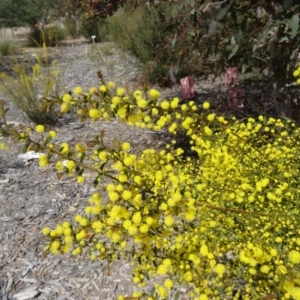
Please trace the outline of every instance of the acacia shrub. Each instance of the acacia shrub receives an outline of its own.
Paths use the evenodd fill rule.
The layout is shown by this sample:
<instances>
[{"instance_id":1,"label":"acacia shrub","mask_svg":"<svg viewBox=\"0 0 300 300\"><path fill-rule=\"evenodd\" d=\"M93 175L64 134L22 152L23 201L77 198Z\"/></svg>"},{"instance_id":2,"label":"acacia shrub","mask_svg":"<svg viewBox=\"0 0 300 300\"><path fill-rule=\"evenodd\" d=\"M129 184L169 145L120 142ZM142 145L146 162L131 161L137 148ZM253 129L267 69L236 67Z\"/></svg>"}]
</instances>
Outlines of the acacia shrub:
<instances>
[{"instance_id":1,"label":"acacia shrub","mask_svg":"<svg viewBox=\"0 0 300 300\"><path fill-rule=\"evenodd\" d=\"M90 119L94 121L117 118L129 125L156 130L165 129L174 134L183 129L190 139L191 148L198 154L195 158L184 157L182 148L175 149L172 142L165 150L146 149L139 155L133 153L128 142L115 149L105 147L101 134L87 144L82 143L72 146L67 143L55 144L55 131L44 132L43 125L36 126L36 131L42 134L40 142L34 140L30 130L13 131L30 150L44 151L39 160L41 168L55 162L59 177L65 175L77 177L78 182L84 182L86 170L96 173L94 183L98 190L90 198L84 212L75 216L75 222L66 221L53 228L45 227L43 232L48 242L46 249L54 254L70 253L74 255L87 254L93 260L97 259L104 260L126 259L133 262L133 280L142 289L131 296L136 297L147 296L143 290L149 278L160 279L148 299L166 299L169 294L175 294L179 285L188 286L191 299L261 299L265 297L276 299L300 299L300 232L298 223L299 217L299 128L291 121L263 117L249 118L243 122L216 115L209 110L210 104L206 101L200 109L193 100L180 105L178 98L159 101L159 92L153 89L129 91L110 82L84 92L80 86L56 101L62 113L67 113L74 109L82 120ZM111 182L102 186L100 180L105 177L110 178ZM3 126L2 130L9 134L10 128Z\"/></svg>"}]
</instances>

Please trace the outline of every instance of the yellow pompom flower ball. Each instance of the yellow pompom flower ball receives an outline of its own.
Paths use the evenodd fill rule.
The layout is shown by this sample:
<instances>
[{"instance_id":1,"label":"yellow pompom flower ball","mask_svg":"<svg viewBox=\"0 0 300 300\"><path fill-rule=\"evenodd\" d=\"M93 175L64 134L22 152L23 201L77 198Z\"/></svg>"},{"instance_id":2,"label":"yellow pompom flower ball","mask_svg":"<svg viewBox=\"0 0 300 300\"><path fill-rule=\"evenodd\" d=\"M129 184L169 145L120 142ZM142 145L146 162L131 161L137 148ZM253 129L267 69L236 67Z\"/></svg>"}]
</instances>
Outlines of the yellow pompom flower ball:
<instances>
[{"instance_id":1,"label":"yellow pompom flower ball","mask_svg":"<svg viewBox=\"0 0 300 300\"><path fill-rule=\"evenodd\" d=\"M71 172L75 170L75 165L74 161L70 160L68 160L66 164L67 169Z\"/></svg>"},{"instance_id":2,"label":"yellow pompom flower ball","mask_svg":"<svg viewBox=\"0 0 300 300\"><path fill-rule=\"evenodd\" d=\"M153 99L158 99L158 98L160 95L160 93L155 89L151 89L149 92L149 96Z\"/></svg>"},{"instance_id":3,"label":"yellow pompom flower ball","mask_svg":"<svg viewBox=\"0 0 300 300\"><path fill-rule=\"evenodd\" d=\"M64 113L66 113L70 111L70 107L68 103L62 103L60 107L61 108L61 112Z\"/></svg>"},{"instance_id":4,"label":"yellow pompom flower ball","mask_svg":"<svg viewBox=\"0 0 300 300\"><path fill-rule=\"evenodd\" d=\"M163 100L165 101L162 101L161 105L162 109L167 110L168 109L170 105L168 101L167 100Z\"/></svg>"},{"instance_id":5,"label":"yellow pompom flower ball","mask_svg":"<svg viewBox=\"0 0 300 300\"><path fill-rule=\"evenodd\" d=\"M83 90L80 86L78 86L74 88L74 92L77 96L78 95L82 94Z\"/></svg>"},{"instance_id":6,"label":"yellow pompom flower ball","mask_svg":"<svg viewBox=\"0 0 300 300\"><path fill-rule=\"evenodd\" d=\"M99 87L99 91L103 93L107 92L107 89L105 85L102 85Z\"/></svg>"},{"instance_id":7,"label":"yellow pompom flower ball","mask_svg":"<svg viewBox=\"0 0 300 300\"><path fill-rule=\"evenodd\" d=\"M7 145L6 144L1 142L0 145L0 150L4 150L2 151L7 150Z\"/></svg>"},{"instance_id":8,"label":"yellow pompom flower ball","mask_svg":"<svg viewBox=\"0 0 300 300\"><path fill-rule=\"evenodd\" d=\"M60 152L63 153L68 153L69 149L69 145L65 142L61 144Z\"/></svg>"},{"instance_id":9,"label":"yellow pompom flower ball","mask_svg":"<svg viewBox=\"0 0 300 300\"><path fill-rule=\"evenodd\" d=\"M212 133L212 130L207 126L204 127L204 133L205 131L206 135L210 135L208 136L212 135L213 131Z\"/></svg>"},{"instance_id":10,"label":"yellow pompom flower ball","mask_svg":"<svg viewBox=\"0 0 300 300\"><path fill-rule=\"evenodd\" d=\"M107 84L108 89L113 89L115 86L115 82L111 81L110 80Z\"/></svg>"},{"instance_id":11,"label":"yellow pompom flower ball","mask_svg":"<svg viewBox=\"0 0 300 300\"><path fill-rule=\"evenodd\" d=\"M168 280L167 278L164 282L164 286L168 289L172 289L173 287L173 281L172 280L168 278Z\"/></svg>"},{"instance_id":12,"label":"yellow pompom flower ball","mask_svg":"<svg viewBox=\"0 0 300 300\"><path fill-rule=\"evenodd\" d=\"M294 78L295 77L298 77L300 74L300 70L298 69L296 69L293 73Z\"/></svg>"},{"instance_id":13,"label":"yellow pompom flower ball","mask_svg":"<svg viewBox=\"0 0 300 300\"><path fill-rule=\"evenodd\" d=\"M291 252L290 250L288 257L289 257L289 261L290 261L295 264L299 264L300 262L300 252L296 251L297 250L292 250Z\"/></svg>"},{"instance_id":14,"label":"yellow pompom flower ball","mask_svg":"<svg viewBox=\"0 0 300 300\"><path fill-rule=\"evenodd\" d=\"M122 150L126 151L130 150L131 146L130 143L126 142L124 142L121 147L122 147Z\"/></svg>"},{"instance_id":15,"label":"yellow pompom flower ball","mask_svg":"<svg viewBox=\"0 0 300 300\"><path fill-rule=\"evenodd\" d=\"M43 125L37 125L35 129L36 131L36 132L40 133L44 132L45 129Z\"/></svg>"},{"instance_id":16,"label":"yellow pompom flower ball","mask_svg":"<svg viewBox=\"0 0 300 300\"><path fill-rule=\"evenodd\" d=\"M211 122L214 120L216 115L214 114L210 114L207 116L207 120Z\"/></svg>"},{"instance_id":17,"label":"yellow pompom flower ball","mask_svg":"<svg viewBox=\"0 0 300 300\"><path fill-rule=\"evenodd\" d=\"M50 136L48 137L55 138L56 136L56 132L52 130L50 130L48 134Z\"/></svg>"},{"instance_id":18,"label":"yellow pompom flower ball","mask_svg":"<svg viewBox=\"0 0 300 300\"><path fill-rule=\"evenodd\" d=\"M89 111L89 116L93 119L91 120L96 121L100 118L101 118L101 111L97 109L91 108Z\"/></svg>"},{"instance_id":19,"label":"yellow pompom flower ball","mask_svg":"<svg viewBox=\"0 0 300 300\"><path fill-rule=\"evenodd\" d=\"M145 108L147 106L148 102L146 100L142 98L138 98L137 101L137 103L138 107L143 108Z\"/></svg>"},{"instance_id":20,"label":"yellow pompom flower ball","mask_svg":"<svg viewBox=\"0 0 300 300\"><path fill-rule=\"evenodd\" d=\"M69 103L72 99L71 95L69 94L65 94L62 99L64 103Z\"/></svg>"},{"instance_id":21,"label":"yellow pompom flower ball","mask_svg":"<svg viewBox=\"0 0 300 300\"><path fill-rule=\"evenodd\" d=\"M117 96L122 97L120 96L124 96L125 92L125 89L121 87L120 87L116 89L118 90L116 92Z\"/></svg>"},{"instance_id":22,"label":"yellow pompom flower ball","mask_svg":"<svg viewBox=\"0 0 300 300\"><path fill-rule=\"evenodd\" d=\"M174 99L172 100L170 105L172 109L173 108L177 108L179 103L179 98L178 97L174 97L176 98L172 98Z\"/></svg>"},{"instance_id":23,"label":"yellow pompom flower ball","mask_svg":"<svg viewBox=\"0 0 300 300\"><path fill-rule=\"evenodd\" d=\"M166 217L164 221L165 225L169 227L173 226L174 222L174 218L173 217L169 215L169 216Z\"/></svg>"},{"instance_id":24,"label":"yellow pompom flower ball","mask_svg":"<svg viewBox=\"0 0 300 300\"><path fill-rule=\"evenodd\" d=\"M260 267L260 271L263 273L268 274L270 270L269 266L265 265L263 265Z\"/></svg>"},{"instance_id":25,"label":"yellow pompom flower ball","mask_svg":"<svg viewBox=\"0 0 300 300\"><path fill-rule=\"evenodd\" d=\"M39 157L39 166L42 167L46 167L48 164L48 159L47 155L43 154L42 153Z\"/></svg>"},{"instance_id":26,"label":"yellow pompom flower ball","mask_svg":"<svg viewBox=\"0 0 300 300\"><path fill-rule=\"evenodd\" d=\"M202 106L204 109L209 109L210 107L210 103L208 102L204 102Z\"/></svg>"},{"instance_id":27,"label":"yellow pompom flower ball","mask_svg":"<svg viewBox=\"0 0 300 300\"><path fill-rule=\"evenodd\" d=\"M90 95L91 94L95 94L97 92L97 88L95 87L91 87L89 90Z\"/></svg>"},{"instance_id":28,"label":"yellow pompom flower ball","mask_svg":"<svg viewBox=\"0 0 300 300\"><path fill-rule=\"evenodd\" d=\"M83 183L85 179L84 178L82 175L79 175L77 178L77 182L79 183Z\"/></svg>"},{"instance_id":29,"label":"yellow pompom flower ball","mask_svg":"<svg viewBox=\"0 0 300 300\"><path fill-rule=\"evenodd\" d=\"M51 231L52 230L48 227L44 227L42 230L43 235L48 235Z\"/></svg>"},{"instance_id":30,"label":"yellow pompom flower ball","mask_svg":"<svg viewBox=\"0 0 300 300\"><path fill-rule=\"evenodd\" d=\"M290 296L291 295L293 298L293 299L297 300L300 299L300 288L298 287L292 287L288 289L287 290Z\"/></svg>"}]
</instances>

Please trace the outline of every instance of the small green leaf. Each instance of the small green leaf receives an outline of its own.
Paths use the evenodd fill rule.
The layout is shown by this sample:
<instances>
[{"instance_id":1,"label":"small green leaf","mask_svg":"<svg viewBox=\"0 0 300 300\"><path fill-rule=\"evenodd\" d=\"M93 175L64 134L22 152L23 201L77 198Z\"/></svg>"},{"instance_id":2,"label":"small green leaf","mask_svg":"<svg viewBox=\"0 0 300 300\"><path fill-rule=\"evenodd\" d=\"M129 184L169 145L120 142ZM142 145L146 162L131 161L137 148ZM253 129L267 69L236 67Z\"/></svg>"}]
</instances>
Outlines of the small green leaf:
<instances>
[{"instance_id":1,"label":"small green leaf","mask_svg":"<svg viewBox=\"0 0 300 300\"><path fill-rule=\"evenodd\" d=\"M174 36L174 37L171 42L172 46L172 49L174 47L177 39L177 31Z\"/></svg>"},{"instance_id":2,"label":"small green leaf","mask_svg":"<svg viewBox=\"0 0 300 300\"><path fill-rule=\"evenodd\" d=\"M239 47L236 43L232 48L231 54L229 55L228 59L231 59L237 52L239 48Z\"/></svg>"},{"instance_id":3,"label":"small green leaf","mask_svg":"<svg viewBox=\"0 0 300 300\"><path fill-rule=\"evenodd\" d=\"M107 163L106 162L104 163L100 166L100 170L103 171L104 168Z\"/></svg>"},{"instance_id":4,"label":"small green leaf","mask_svg":"<svg viewBox=\"0 0 300 300\"><path fill-rule=\"evenodd\" d=\"M26 143L23 148L23 153L26 153L27 152L30 145L30 143Z\"/></svg>"},{"instance_id":5,"label":"small green leaf","mask_svg":"<svg viewBox=\"0 0 300 300\"><path fill-rule=\"evenodd\" d=\"M216 16L216 21L219 21L224 18L227 13L233 2L234 1L230 1L230 3L222 9L220 10Z\"/></svg>"},{"instance_id":6,"label":"small green leaf","mask_svg":"<svg viewBox=\"0 0 300 300\"><path fill-rule=\"evenodd\" d=\"M298 14L294 15L289 21L288 19L288 23L291 29L290 37L293 39L297 34L299 27L299 15Z\"/></svg>"},{"instance_id":7,"label":"small green leaf","mask_svg":"<svg viewBox=\"0 0 300 300\"><path fill-rule=\"evenodd\" d=\"M100 176L97 176L95 179L93 185L94 183L94 187L97 187L101 179Z\"/></svg>"},{"instance_id":8,"label":"small green leaf","mask_svg":"<svg viewBox=\"0 0 300 300\"><path fill-rule=\"evenodd\" d=\"M180 293L178 290L175 295L174 300L179 300Z\"/></svg>"},{"instance_id":9,"label":"small green leaf","mask_svg":"<svg viewBox=\"0 0 300 300\"><path fill-rule=\"evenodd\" d=\"M45 145L46 145L53 139L49 136L48 136L45 141L44 144Z\"/></svg>"},{"instance_id":10,"label":"small green leaf","mask_svg":"<svg viewBox=\"0 0 300 300\"><path fill-rule=\"evenodd\" d=\"M81 164L86 156L86 153L82 153L81 157L80 158L80 159Z\"/></svg>"},{"instance_id":11,"label":"small green leaf","mask_svg":"<svg viewBox=\"0 0 300 300\"><path fill-rule=\"evenodd\" d=\"M212 19L214 20L211 20L210 25L209 23L208 36L209 36L216 30L217 24L216 20Z\"/></svg>"}]
</instances>

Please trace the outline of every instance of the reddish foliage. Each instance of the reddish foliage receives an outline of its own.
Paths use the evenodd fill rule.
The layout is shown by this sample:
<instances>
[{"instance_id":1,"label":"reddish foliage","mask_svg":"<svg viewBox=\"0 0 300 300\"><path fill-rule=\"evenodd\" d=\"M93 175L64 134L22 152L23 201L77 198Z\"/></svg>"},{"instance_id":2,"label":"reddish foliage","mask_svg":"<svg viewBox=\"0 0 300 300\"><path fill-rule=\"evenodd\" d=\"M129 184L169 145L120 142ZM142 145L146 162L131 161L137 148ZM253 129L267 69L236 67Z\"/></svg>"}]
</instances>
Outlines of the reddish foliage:
<instances>
[{"instance_id":1,"label":"reddish foliage","mask_svg":"<svg viewBox=\"0 0 300 300\"><path fill-rule=\"evenodd\" d=\"M229 106L242 107L244 107L244 104L245 90L237 85L233 85L232 88L231 86L227 92L227 97L229 104Z\"/></svg>"},{"instance_id":2,"label":"reddish foliage","mask_svg":"<svg viewBox=\"0 0 300 300\"><path fill-rule=\"evenodd\" d=\"M227 67L225 73L225 84L231 86L233 85L237 85L238 81L238 68L236 67Z\"/></svg>"},{"instance_id":3,"label":"reddish foliage","mask_svg":"<svg viewBox=\"0 0 300 300\"><path fill-rule=\"evenodd\" d=\"M238 85L238 76L239 76L237 67L227 67L225 71L225 84L229 86L229 88L227 92L227 97L229 106L232 107L244 107L245 90Z\"/></svg>"},{"instance_id":4,"label":"reddish foliage","mask_svg":"<svg viewBox=\"0 0 300 300\"><path fill-rule=\"evenodd\" d=\"M189 76L186 77L181 79L180 80L181 90L181 94L183 99L190 99L194 97L195 95L194 84L192 78Z\"/></svg>"}]
</instances>

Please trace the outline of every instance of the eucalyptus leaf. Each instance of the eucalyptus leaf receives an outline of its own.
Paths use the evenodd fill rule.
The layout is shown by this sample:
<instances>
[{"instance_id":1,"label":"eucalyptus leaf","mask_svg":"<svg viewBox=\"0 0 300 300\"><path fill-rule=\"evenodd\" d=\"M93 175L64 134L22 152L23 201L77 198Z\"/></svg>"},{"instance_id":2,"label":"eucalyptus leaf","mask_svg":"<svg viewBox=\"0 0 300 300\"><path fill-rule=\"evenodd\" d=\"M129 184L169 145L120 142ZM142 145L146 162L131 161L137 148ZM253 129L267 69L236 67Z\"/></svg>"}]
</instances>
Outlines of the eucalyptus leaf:
<instances>
[{"instance_id":1,"label":"eucalyptus leaf","mask_svg":"<svg viewBox=\"0 0 300 300\"><path fill-rule=\"evenodd\" d=\"M195 4L195 1L193 0L185 0L186 4L189 5L189 6L194 8Z\"/></svg>"},{"instance_id":2,"label":"eucalyptus leaf","mask_svg":"<svg viewBox=\"0 0 300 300\"><path fill-rule=\"evenodd\" d=\"M259 19L261 15L261 8L259 5L256 10L256 14Z\"/></svg>"},{"instance_id":3,"label":"eucalyptus leaf","mask_svg":"<svg viewBox=\"0 0 300 300\"><path fill-rule=\"evenodd\" d=\"M177 31L174 36L174 37L171 42L172 46L172 49L174 47L177 39Z\"/></svg>"},{"instance_id":4,"label":"eucalyptus leaf","mask_svg":"<svg viewBox=\"0 0 300 300\"><path fill-rule=\"evenodd\" d=\"M219 11L216 16L216 21L219 21L224 18L226 14L230 8L233 2L232 0L231 0L229 4Z\"/></svg>"},{"instance_id":5,"label":"eucalyptus leaf","mask_svg":"<svg viewBox=\"0 0 300 300\"><path fill-rule=\"evenodd\" d=\"M287 36L285 36L283 37L278 41L281 43L289 40Z\"/></svg>"},{"instance_id":6,"label":"eucalyptus leaf","mask_svg":"<svg viewBox=\"0 0 300 300\"><path fill-rule=\"evenodd\" d=\"M236 40L234 36L232 36L231 39L231 45L232 45L236 44Z\"/></svg>"},{"instance_id":7,"label":"eucalyptus leaf","mask_svg":"<svg viewBox=\"0 0 300 300\"><path fill-rule=\"evenodd\" d=\"M288 19L288 22L289 26L291 27L291 31L290 36L292 39L296 36L299 28L299 14L294 15L289 21Z\"/></svg>"},{"instance_id":8,"label":"eucalyptus leaf","mask_svg":"<svg viewBox=\"0 0 300 300\"><path fill-rule=\"evenodd\" d=\"M256 44L254 44L252 50L252 52L254 52L260 47Z\"/></svg>"},{"instance_id":9,"label":"eucalyptus leaf","mask_svg":"<svg viewBox=\"0 0 300 300\"><path fill-rule=\"evenodd\" d=\"M214 32L217 26L217 22L213 19L213 21L212 19L209 25L208 33L208 37L209 36Z\"/></svg>"},{"instance_id":10,"label":"eucalyptus leaf","mask_svg":"<svg viewBox=\"0 0 300 300\"><path fill-rule=\"evenodd\" d=\"M237 52L239 48L238 44L235 44L232 48L232 50L228 58L229 59L231 59Z\"/></svg>"},{"instance_id":11,"label":"eucalyptus leaf","mask_svg":"<svg viewBox=\"0 0 300 300\"><path fill-rule=\"evenodd\" d=\"M285 9L290 9L291 5L292 7L292 2L294 1L288 0L283 0L283 5Z\"/></svg>"}]
</instances>

